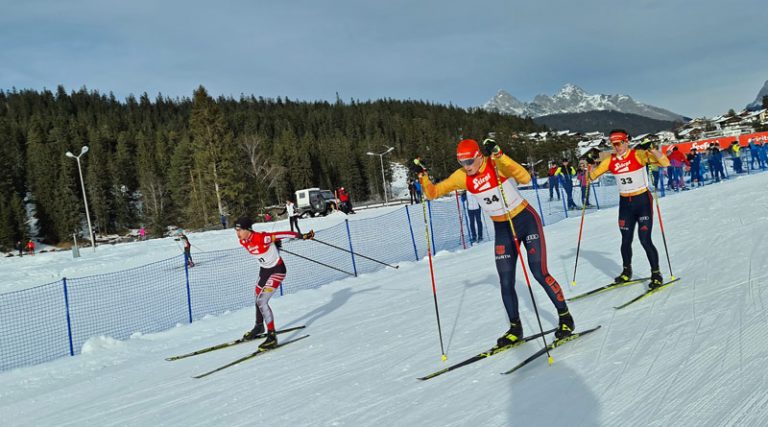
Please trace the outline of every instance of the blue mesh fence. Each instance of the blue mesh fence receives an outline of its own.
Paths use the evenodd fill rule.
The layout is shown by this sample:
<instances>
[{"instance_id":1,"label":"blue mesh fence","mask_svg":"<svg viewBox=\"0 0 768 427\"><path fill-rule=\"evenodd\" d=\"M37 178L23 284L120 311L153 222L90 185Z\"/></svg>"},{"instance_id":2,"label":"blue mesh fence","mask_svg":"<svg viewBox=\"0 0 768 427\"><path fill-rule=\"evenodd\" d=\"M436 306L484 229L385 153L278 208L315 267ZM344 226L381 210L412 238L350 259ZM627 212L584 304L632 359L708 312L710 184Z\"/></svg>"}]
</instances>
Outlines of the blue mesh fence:
<instances>
[{"instance_id":1,"label":"blue mesh fence","mask_svg":"<svg viewBox=\"0 0 768 427\"><path fill-rule=\"evenodd\" d=\"M71 278L33 288L0 295L0 371L36 364L64 356L79 354L87 339L103 335L123 340L138 332L147 333L162 331L181 323L188 323L210 314L214 315L254 305L254 286L258 280L259 266L254 257L241 248L194 253L195 268L187 268L184 256L179 256L129 270L78 278ZM430 243L434 252L458 249L469 245L465 203L458 202L454 193L440 200L406 206L374 218L348 221L316 232L316 241L287 240L283 242L282 254L288 269L281 293L292 293L321 286L334 281L387 268L385 264L419 260L427 256L424 207L428 218ZM521 190L523 195L539 213L546 225L581 215L581 209L567 210L564 193L560 199L549 200L547 188ZM590 201L596 208L606 208L618 205L618 191L612 178L608 175L590 189ZM494 239L494 229L487 216L483 215L484 241ZM659 179L659 197L665 196L666 177L663 169ZM573 200L581 206L580 186L574 185Z\"/></svg>"},{"instance_id":2,"label":"blue mesh fence","mask_svg":"<svg viewBox=\"0 0 768 427\"><path fill-rule=\"evenodd\" d=\"M0 371L22 366L40 363L70 354L63 282L56 282L32 288L0 295Z\"/></svg>"}]
</instances>

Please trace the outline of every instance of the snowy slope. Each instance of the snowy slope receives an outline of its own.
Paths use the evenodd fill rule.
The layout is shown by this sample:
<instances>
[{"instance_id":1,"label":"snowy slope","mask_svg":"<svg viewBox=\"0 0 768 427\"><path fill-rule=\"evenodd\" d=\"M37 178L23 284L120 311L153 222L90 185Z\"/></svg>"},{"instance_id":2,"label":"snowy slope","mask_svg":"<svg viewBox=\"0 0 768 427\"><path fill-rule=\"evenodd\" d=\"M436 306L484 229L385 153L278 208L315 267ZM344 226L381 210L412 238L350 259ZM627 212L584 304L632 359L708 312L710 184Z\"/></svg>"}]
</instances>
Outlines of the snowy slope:
<instances>
[{"instance_id":1,"label":"snowy slope","mask_svg":"<svg viewBox=\"0 0 768 427\"><path fill-rule=\"evenodd\" d=\"M428 262L404 262L398 271L384 270L271 300L279 326L308 325L305 331L281 338L310 334L308 339L199 380L190 378L255 350L254 343L170 363L163 358L239 337L252 323L253 309L246 309L151 335L137 334L126 342L98 336L86 344L82 355L0 374L0 418L5 426L121 425L418 426L651 426L761 426L768 417L767 371L768 345L762 336L766 326L768 225L767 174L758 174L663 198L661 206L673 272L683 280L670 288L620 312L611 308L640 293L643 285L635 285L569 304L579 329L601 324L600 331L553 351L554 365L541 360L509 376L499 375L541 346L541 340L423 383L415 378L488 348L507 327L490 243L435 257L437 295L448 362L441 362ZM545 229L550 270L570 296L603 284L620 271L619 238L615 207L586 216L576 287L570 288L580 218L564 220ZM538 330L528 292L519 269L517 288L526 331ZM556 323L555 311L537 284L533 285L544 328ZM237 245L230 230L197 237L206 246ZM635 241L635 271L642 275L649 269L643 251ZM657 219L654 231L665 275L670 276Z\"/></svg>"}]
</instances>

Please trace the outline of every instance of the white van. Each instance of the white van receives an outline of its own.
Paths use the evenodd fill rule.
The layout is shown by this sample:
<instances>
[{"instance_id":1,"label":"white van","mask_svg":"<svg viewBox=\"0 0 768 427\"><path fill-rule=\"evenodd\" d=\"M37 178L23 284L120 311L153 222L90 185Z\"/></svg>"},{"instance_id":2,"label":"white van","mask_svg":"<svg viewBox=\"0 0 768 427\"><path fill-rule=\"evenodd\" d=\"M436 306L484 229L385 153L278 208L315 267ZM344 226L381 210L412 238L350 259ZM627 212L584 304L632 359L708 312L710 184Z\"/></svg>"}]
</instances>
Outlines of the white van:
<instances>
[{"instance_id":1,"label":"white van","mask_svg":"<svg viewBox=\"0 0 768 427\"><path fill-rule=\"evenodd\" d=\"M307 215L312 216L321 215L325 216L332 211L337 209L337 201L333 192L329 190L323 190L319 188L309 188L295 191L297 212L301 216Z\"/></svg>"}]
</instances>

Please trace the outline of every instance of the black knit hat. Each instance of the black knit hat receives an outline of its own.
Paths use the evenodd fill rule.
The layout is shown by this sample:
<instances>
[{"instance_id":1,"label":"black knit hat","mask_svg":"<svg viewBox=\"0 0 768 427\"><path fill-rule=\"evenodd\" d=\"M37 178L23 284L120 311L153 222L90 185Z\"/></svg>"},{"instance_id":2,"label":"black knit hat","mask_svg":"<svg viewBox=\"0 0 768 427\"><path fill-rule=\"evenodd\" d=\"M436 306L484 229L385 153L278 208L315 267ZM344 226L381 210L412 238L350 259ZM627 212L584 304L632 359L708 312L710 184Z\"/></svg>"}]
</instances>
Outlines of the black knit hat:
<instances>
[{"instance_id":1,"label":"black knit hat","mask_svg":"<svg viewBox=\"0 0 768 427\"><path fill-rule=\"evenodd\" d=\"M239 217L235 222L234 227L242 229L251 230L251 229L253 222L249 217Z\"/></svg>"}]
</instances>

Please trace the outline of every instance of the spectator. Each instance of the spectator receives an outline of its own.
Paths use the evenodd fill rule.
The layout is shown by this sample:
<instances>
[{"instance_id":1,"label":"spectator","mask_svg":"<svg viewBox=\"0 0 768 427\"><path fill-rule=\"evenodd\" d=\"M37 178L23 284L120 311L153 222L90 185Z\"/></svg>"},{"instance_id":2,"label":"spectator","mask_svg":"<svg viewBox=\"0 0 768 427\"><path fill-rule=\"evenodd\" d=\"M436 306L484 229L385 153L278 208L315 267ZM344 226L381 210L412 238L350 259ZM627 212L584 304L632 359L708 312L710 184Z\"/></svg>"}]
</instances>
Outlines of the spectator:
<instances>
[{"instance_id":1,"label":"spectator","mask_svg":"<svg viewBox=\"0 0 768 427\"><path fill-rule=\"evenodd\" d=\"M287 214L289 220L290 226L291 231L293 232L295 227L297 233L302 234L299 227L298 223L299 215L297 211L294 203L290 200L286 200L285 211L283 212Z\"/></svg>"},{"instance_id":2,"label":"spectator","mask_svg":"<svg viewBox=\"0 0 768 427\"><path fill-rule=\"evenodd\" d=\"M410 204L413 205L416 201L416 192L414 180L410 180L408 184L408 187L410 199Z\"/></svg>"},{"instance_id":3,"label":"spectator","mask_svg":"<svg viewBox=\"0 0 768 427\"><path fill-rule=\"evenodd\" d=\"M139 233L139 240L141 241L145 240L146 234L146 232L144 227L143 224L140 228Z\"/></svg>"},{"instance_id":4,"label":"spectator","mask_svg":"<svg viewBox=\"0 0 768 427\"><path fill-rule=\"evenodd\" d=\"M20 239L16 244L16 248L18 249L20 258L22 256L23 256L24 245L22 243Z\"/></svg>"},{"instance_id":5,"label":"spectator","mask_svg":"<svg viewBox=\"0 0 768 427\"><path fill-rule=\"evenodd\" d=\"M549 165L548 176L549 200L552 201L553 199L553 192L557 193L557 199L560 200L560 196L558 180L557 176L555 174L557 170L557 166L554 161L550 161Z\"/></svg>"},{"instance_id":6,"label":"spectator","mask_svg":"<svg viewBox=\"0 0 768 427\"><path fill-rule=\"evenodd\" d=\"M577 206L573 200L572 192L573 188L573 179L577 171L573 167L569 165L569 159L562 159L560 167L556 170L555 175L558 177L567 197L567 209L576 209Z\"/></svg>"},{"instance_id":7,"label":"spectator","mask_svg":"<svg viewBox=\"0 0 768 427\"><path fill-rule=\"evenodd\" d=\"M679 150L677 146L674 146L667 156L670 162L671 175L670 180L670 186L672 190L677 191L682 190L687 190L683 176L683 169L684 165L690 166L688 159Z\"/></svg>"},{"instance_id":8,"label":"spectator","mask_svg":"<svg viewBox=\"0 0 768 427\"><path fill-rule=\"evenodd\" d=\"M765 145L765 142L761 142L757 147L758 148L757 152L758 156L759 166L762 170L768 168L768 154L767 150L768 150Z\"/></svg>"},{"instance_id":9,"label":"spectator","mask_svg":"<svg viewBox=\"0 0 768 427\"><path fill-rule=\"evenodd\" d=\"M583 158L579 163L579 169L577 173L577 178L579 182L581 190L581 195L582 207L586 207L593 206L589 203L588 196L588 175L591 170L591 167L588 163L587 159Z\"/></svg>"},{"instance_id":10,"label":"spectator","mask_svg":"<svg viewBox=\"0 0 768 427\"><path fill-rule=\"evenodd\" d=\"M420 203L422 202L422 186L419 180L414 180L414 185L416 193L417 202Z\"/></svg>"},{"instance_id":11,"label":"spectator","mask_svg":"<svg viewBox=\"0 0 768 427\"><path fill-rule=\"evenodd\" d=\"M346 214L353 214L355 213L352 206L349 194L344 187L340 187L338 191L338 195L340 202L340 210Z\"/></svg>"},{"instance_id":12,"label":"spectator","mask_svg":"<svg viewBox=\"0 0 768 427\"><path fill-rule=\"evenodd\" d=\"M481 211L480 205L475 197L468 197L466 191L462 193L462 198L466 201L469 220L470 242L474 244L483 240L483 233Z\"/></svg>"},{"instance_id":13,"label":"spectator","mask_svg":"<svg viewBox=\"0 0 768 427\"><path fill-rule=\"evenodd\" d=\"M742 161L740 157L740 150L741 148L737 140L732 143L730 149L731 157L733 161L733 166L734 172L738 174L743 172L742 165Z\"/></svg>"},{"instance_id":14,"label":"spectator","mask_svg":"<svg viewBox=\"0 0 768 427\"><path fill-rule=\"evenodd\" d=\"M755 163L757 160L759 163L758 149L757 145L754 143L754 139L750 139L748 143L748 144L750 151L750 169L754 170L755 168L756 170Z\"/></svg>"},{"instance_id":15,"label":"spectator","mask_svg":"<svg viewBox=\"0 0 768 427\"><path fill-rule=\"evenodd\" d=\"M225 229L227 228L227 219L226 215L222 213L220 216L220 221L222 225L222 228Z\"/></svg>"},{"instance_id":16,"label":"spectator","mask_svg":"<svg viewBox=\"0 0 768 427\"><path fill-rule=\"evenodd\" d=\"M272 221L272 217L269 213L265 213L263 216L265 222L268 222Z\"/></svg>"},{"instance_id":17,"label":"spectator","mask_svg":"<svg viewBox=\"0 0 768 427\"><path fill-rule=\"evenodd\" d=\"M693 187L695 181L697 187L703 186L703 182L701 168L702 168L701 161L701 155L698 153L696 148L693 148L689 153L687 157L690 167L691 174L691 178L690 185Z\"/></svg>"},{"instance_id":18,"label":"spectator","mask_svg":"<svg viewBox=\"0 0 768 427\"><path fill-rule=\"evenodd\" d=\"M658 190L659 188L659 181L661 173L661 171L658 165L650 163L647 166L651 176L652 183L655 189Z\"/></svg>"},{"instance_id":19,"label":"spectator","mask_svg":"<svg viewBox=\"0 0 768 427\"><path fill-rule=\"evenodd\" d=\"M719 147L716 143L711 143L709 149L710 155L708 160L713 179L716 182L720 182L721 179L725 179L723 168L722 159L722 155L721 151Z\"/></svg>"},{"instance_id":20,"label":"spectator","mask_svg":"<svg viewBox=\"0 0 768 427\"><path fill-rule=\"evenodd\" d=\"M35 243L30 239L27 244L26 246L28 254L30 255L34 255L35 253Z\"/></svg>"}]
</instances>

